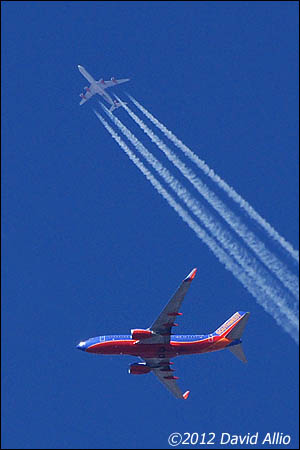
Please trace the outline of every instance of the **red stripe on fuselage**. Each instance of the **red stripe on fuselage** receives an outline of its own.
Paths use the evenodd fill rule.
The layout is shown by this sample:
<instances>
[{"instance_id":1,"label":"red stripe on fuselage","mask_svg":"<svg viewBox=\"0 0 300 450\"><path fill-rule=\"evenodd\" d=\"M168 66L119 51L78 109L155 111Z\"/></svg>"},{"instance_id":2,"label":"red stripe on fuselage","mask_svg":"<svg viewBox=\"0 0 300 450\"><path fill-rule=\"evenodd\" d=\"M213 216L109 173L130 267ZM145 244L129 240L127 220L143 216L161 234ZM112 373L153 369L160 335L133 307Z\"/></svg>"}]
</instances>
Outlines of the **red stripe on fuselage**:
<instances>
[{"instance_id":1,"label":"red stripe on fuselage","mask_svg":"<svg viewBox=\"0 0 300 450\"><path fill-rule=\"evenodd\" d=\"M185 342L180 342L172 341L168 344L150 344L138 343L134 340L117 340L97 343L87 348L86 351L90 353L114 355L113 354L121 355L119 354L126 354L134 356L139 356L143 358L172 358L179 355L196 354L210 352L223 349L232 341L228 339L214 336L213 342L211 342L209 338L199 341Z\"/></svg>"}]
</instances>

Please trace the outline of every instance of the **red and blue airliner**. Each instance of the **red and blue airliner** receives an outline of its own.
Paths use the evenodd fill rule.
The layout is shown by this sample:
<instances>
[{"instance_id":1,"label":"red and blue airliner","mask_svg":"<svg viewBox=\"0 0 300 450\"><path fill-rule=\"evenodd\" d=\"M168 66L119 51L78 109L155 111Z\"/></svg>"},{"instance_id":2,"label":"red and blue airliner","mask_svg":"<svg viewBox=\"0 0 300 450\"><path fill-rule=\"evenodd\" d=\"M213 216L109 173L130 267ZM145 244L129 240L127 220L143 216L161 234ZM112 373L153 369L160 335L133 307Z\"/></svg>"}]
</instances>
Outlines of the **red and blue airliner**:
<instances>
[{"instance_id":1,"label":"red and blue airliner","mask_svg":"<svg viewBox=\"0 0 300 450\"><path fill-rule=\"evenodd\" d=\"M242 335L250 313L241 311L235 313L213 333L205 335L175 335L170 331L177 325L174 321L176 317L183 315L179 311L183 300L196 273L196 267L183 281L160 315L148 329L132 329L130 335L122 335L100 336L88 339L79 343L76 348L89 353L112 355L131 355L141 358L144 362L136 362L130 365L129 373L135 375L145 374L151 372L155 374L158 378L176 398L187 399L190 391L182 392L177 383L177 378L174 373L172 358L181 355L198 354L228 349L242 362L246 362L240 339Z\"/></svg>"}]
</instances>

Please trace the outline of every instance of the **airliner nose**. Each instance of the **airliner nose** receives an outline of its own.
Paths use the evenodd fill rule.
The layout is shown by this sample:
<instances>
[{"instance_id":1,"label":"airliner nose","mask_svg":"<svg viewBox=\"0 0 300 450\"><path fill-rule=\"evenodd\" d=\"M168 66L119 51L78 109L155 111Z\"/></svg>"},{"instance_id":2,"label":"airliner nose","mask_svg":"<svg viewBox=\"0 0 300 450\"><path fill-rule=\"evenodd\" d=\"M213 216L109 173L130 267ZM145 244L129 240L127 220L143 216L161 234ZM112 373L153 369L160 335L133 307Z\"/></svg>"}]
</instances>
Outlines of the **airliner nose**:
<instances>
[{"instance_id":1,"label":"airliner nose","mask_svg":"<svg viewBox=\"0 0 300 450\"><path fill-rule=\"evenodd\" d=\"M76 347L76 348L84 351L85 349L85 344L87 344L83 341L81 341Z\"/></svg>"}]
</instances>

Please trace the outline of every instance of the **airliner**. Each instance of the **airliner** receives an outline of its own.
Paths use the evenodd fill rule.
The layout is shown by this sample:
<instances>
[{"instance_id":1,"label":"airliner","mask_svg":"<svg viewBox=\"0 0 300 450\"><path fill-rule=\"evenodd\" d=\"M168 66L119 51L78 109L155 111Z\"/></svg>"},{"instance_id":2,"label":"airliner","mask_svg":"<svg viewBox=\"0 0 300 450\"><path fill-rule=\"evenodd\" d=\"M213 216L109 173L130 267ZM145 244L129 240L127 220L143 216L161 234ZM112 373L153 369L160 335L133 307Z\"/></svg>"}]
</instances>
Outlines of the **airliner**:
<instances>
[{"instance_id":1,"label":"airliner","mask_svg":"<svg viewBox=\"0 0 300 450\"><path fill-rule=\"evenodd\" d=\"M241 337L249 317L249 312L238 311L234 314L223 324L212 333L201 335L174 335L171 330L179 324L174 322L176 317L183 315L179 311L183 300L196 274L195 267L184 280L163 310L150 327L146 329L132 329L130 335L113 335L93 337L79 343L77 348L88 353L108 355L130 355L138 357L142 360L131 364L128 372L133 375L140 375L152 372L169 391L178 399L187 399L190 393L189 389L183 393L177 383L178 377L174 373L172 358L182 355L201 354L226 349L230 350L241 362L247 362L241 343Z\"/></svg>"},{"instance_id":2,"label":"airliner","mask_svg":"<svg viewBox=\"0 0 300 450\"><path fill-rule=\"evenodd\" d=\"M97 82L87 71L83 66L79 65L78 64L78 68L80 72L90 83L89 87L84 87L85 93L80 93L81 100L79 104L82 105L96 94L100 95L111 105L110 112L117 108L121 106L121 103L116 100L113 100L105 91L107 88L121 84L130 80L131 79L115 79L113 76L110 81L106 81L102 78Z\"/></svg>"}]
</instances>

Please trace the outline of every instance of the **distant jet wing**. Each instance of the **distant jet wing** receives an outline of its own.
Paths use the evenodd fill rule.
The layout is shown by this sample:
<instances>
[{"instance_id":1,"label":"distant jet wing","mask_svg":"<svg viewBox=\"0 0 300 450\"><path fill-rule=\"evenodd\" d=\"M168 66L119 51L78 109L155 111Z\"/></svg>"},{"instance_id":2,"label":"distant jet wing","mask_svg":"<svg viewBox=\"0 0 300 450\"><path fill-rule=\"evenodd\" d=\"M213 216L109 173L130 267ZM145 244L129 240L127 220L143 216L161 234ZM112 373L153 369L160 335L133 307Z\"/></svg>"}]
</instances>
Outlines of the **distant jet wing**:
<instances>
[{"instance_id":1,"label":"distant jet wing","mask_svg":"<svg viewBox=\"0 0 300 450\"><path fill-rule=\"evenodd\" d=\"M93 97L94 94L93 94L88 91L86 91L86 92L82 98L79 104L81 105L88 101L91 97Z\"/></svg>"},{"instance_id":2,"label":"distant jet wing","mask_svg":"<svg viewBox=\"0 0 300 450\"><path fill-rule=\"evenodd\" d=\"M106 88L113 87L111 86L116 86L116 85L124 83L130 80L130 79L118 79L106 81L101 82L101 87L105 89Z\"/></svg>"},{"instance_id":3,"label":"distant jet wing","mask_svg":"<svg viewBox=\"0 0 300 450\"><path fill-rule=\"evenodd\" d=\"M170 366L170 360L167 358L151 358L147 359L144 359L148 366L150 366L154 375L156 375L161 383L177 398L183 399L187 399L190 392L188 390L183 394L176 381L179 378L174 376L174 370Z\"/></svg>"},{"instance_id":4,"label":"distant jet wing","mask_svg":"<svg viewBox=\"0 0 300 450\"><path fill-rule=\"evenodd\" d=\"M154 336L147 340L147 343L158 342L168 343L170 340L171 330L174 325L174 323L176 316L181 315L179 312L182 302L190 286L191 282L195 276L197 269L193 269L187 277L183 281L173 296L158 317L151 326L150 329L159 336Z\"/></svg>"}]
</instances>

